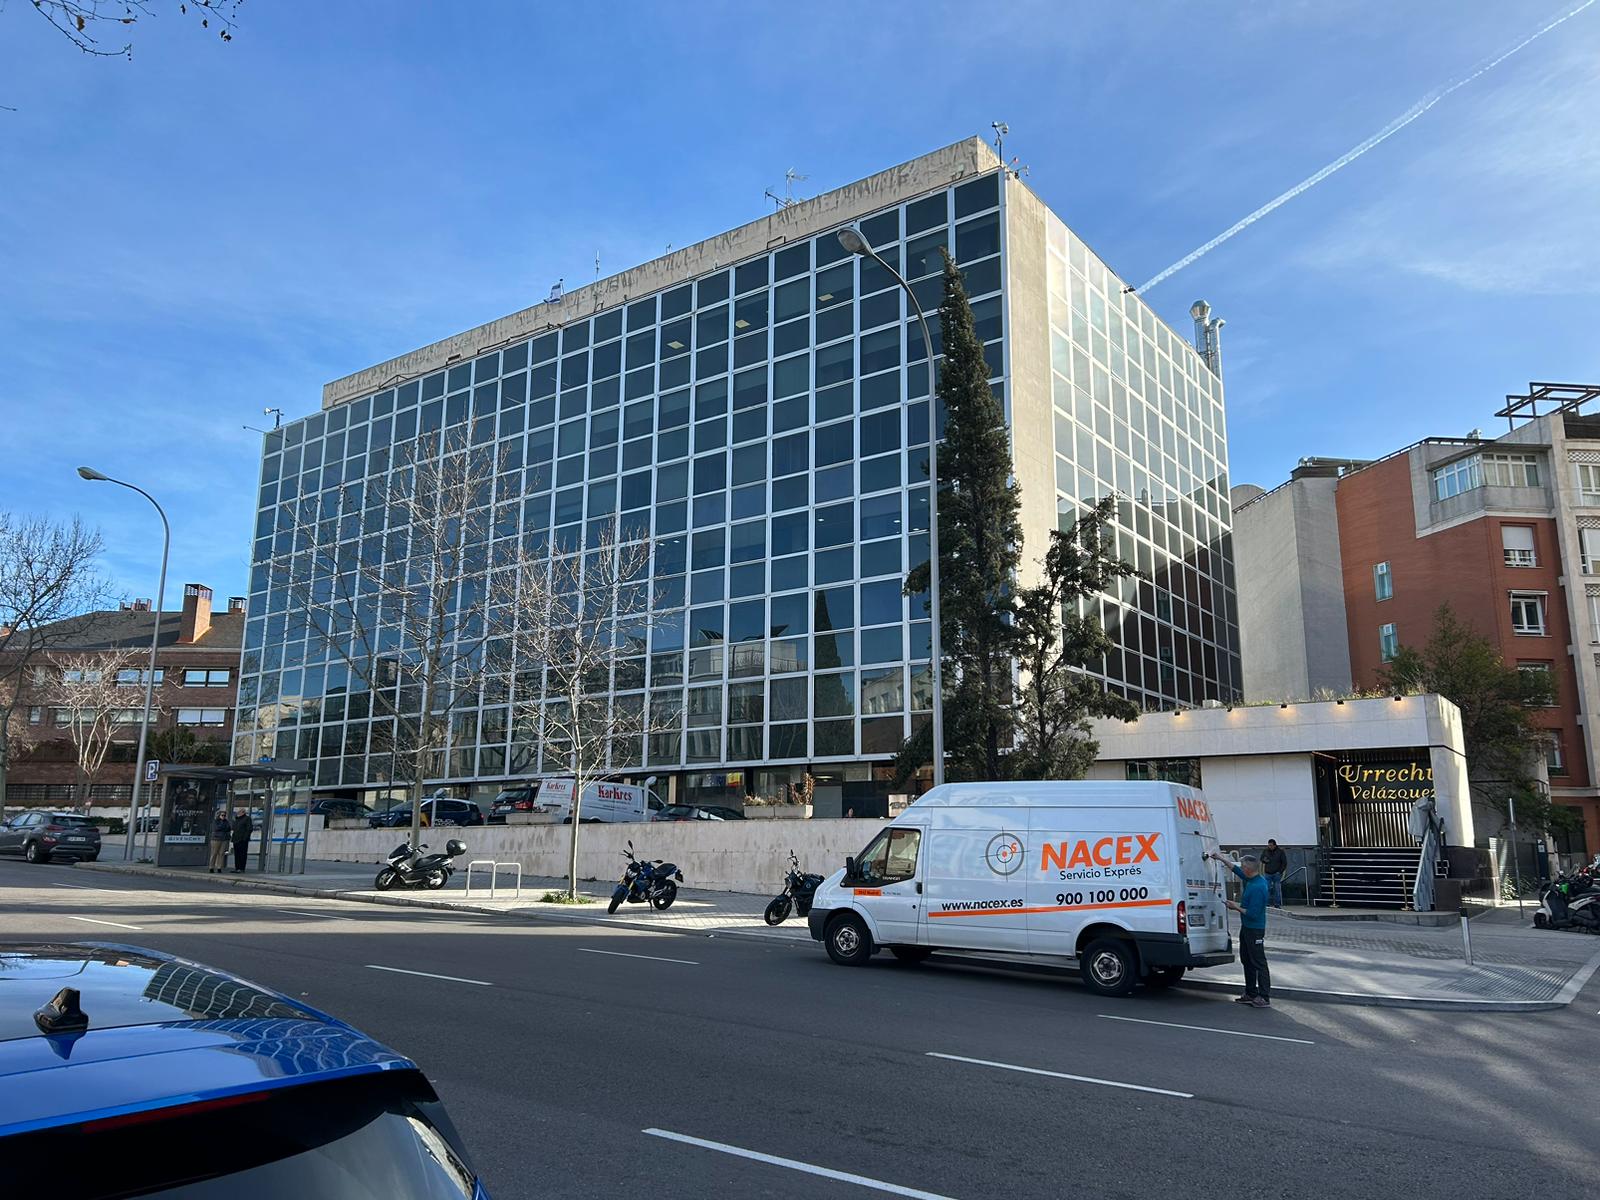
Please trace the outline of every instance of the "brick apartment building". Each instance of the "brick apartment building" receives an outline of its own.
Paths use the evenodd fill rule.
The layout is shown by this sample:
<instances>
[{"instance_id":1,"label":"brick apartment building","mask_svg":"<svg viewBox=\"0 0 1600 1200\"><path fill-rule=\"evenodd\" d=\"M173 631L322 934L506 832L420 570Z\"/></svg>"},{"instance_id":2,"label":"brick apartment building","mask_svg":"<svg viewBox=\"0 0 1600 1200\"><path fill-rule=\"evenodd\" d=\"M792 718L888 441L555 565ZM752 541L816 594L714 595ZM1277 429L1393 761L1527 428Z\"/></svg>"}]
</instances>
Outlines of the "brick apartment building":
<instances>
[{"instance_id":1,"label":"brick apartment building","mask_svg":"<svg viewBox=\"0 0 1600 1200\"><path fill-rule=\"evenodd\" d=\"M48 658L116 650L137 651L135 668L119 672L118 680L127 688L127 703L106 761L90 789L90 804L112 806L130 803L148 651L155 621L160 621L154 700L160 711L151 728L152 734L174 727L189 728L198 740L224 746L218 761L224 761L235 718L239 660L244 626L244 598L230 599L227 611L213 612L211 589L199 584L187 584L181 610L154 614L148 601L132 601L118 609L92 612L66 619L49 628L50 652L32 660L17 721L26 723L28 748L14 757L8 774L6 804L10 807L71 804L74 799L77 776L74 750L61 713L51 702Z\"/></svg>"},{"instance_id":2,"label":"brick apartment building","mask_svg":"<svg viewBox=\"0 0 1600 1200\"><path fill-rule=\"evenodd\" d=\"M1349 689L1370 689L1400 646L1425 643L1442 603L1495 644L1506 664L1553 675L1557 702L1535 718L1549 737L1546 763L1551 799L1583 810L1585 839L1560 848L1571 853L1600 853L1600 557L1600 410L1600 386L1535 383L1497 412L1511 427L1499 438L1429 438L1374 462L1304 459L1287 483L1267 493L1245 484L1233 490L1246 697L1292 701Z\"/></svg>"}]
</instances>

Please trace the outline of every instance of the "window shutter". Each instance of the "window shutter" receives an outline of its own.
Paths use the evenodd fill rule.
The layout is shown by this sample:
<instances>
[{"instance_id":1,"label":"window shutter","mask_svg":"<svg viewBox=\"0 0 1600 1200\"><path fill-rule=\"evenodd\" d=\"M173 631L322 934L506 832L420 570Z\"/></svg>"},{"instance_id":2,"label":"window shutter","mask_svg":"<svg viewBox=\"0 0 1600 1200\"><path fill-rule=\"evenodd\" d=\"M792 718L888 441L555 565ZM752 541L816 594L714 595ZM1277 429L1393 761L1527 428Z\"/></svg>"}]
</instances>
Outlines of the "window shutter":
<instances>
[{"instance_id":1,"label":"window shutter","mask_svg":"<svg viewBox=\"0 0 1600 1200\"><path fill-rule=\"evenodd\" d=\"M1509 525L1501 525L1503 549L1534 552L1534 536L1532 527ZM1585 529L1585 553L1588 554L1588 533L1600 534L1600 530L1589 531Z\"/></svg>"}]
</instances>

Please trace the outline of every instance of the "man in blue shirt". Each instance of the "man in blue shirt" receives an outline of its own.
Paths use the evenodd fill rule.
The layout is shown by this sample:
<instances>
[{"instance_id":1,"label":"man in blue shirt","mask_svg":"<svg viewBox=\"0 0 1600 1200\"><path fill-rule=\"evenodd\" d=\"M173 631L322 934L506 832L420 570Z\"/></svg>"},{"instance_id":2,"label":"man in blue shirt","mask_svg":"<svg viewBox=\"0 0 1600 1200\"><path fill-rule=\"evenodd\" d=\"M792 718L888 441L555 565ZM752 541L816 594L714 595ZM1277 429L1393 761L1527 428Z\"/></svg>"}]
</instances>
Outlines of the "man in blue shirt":
<instances>
[{"instance_id":1,"label":"man in blue shirt","mask_svg":"<svg viewBox=\"0 0 1600 1200\"><path fill-rule=\"evenodd\" d=\"M1218 855L1209 856L1229 867L1243 882L1240 902L1226 901L1228 908L1241 914L1240 957L1244 973L1245 993L1235 1001L1258 1008L1270 1008L1270 975L1264 947L1269 891L1267 880L1262 873L1260 859L1247 853L1236 864Z\"/></svg>"}]
</instances>

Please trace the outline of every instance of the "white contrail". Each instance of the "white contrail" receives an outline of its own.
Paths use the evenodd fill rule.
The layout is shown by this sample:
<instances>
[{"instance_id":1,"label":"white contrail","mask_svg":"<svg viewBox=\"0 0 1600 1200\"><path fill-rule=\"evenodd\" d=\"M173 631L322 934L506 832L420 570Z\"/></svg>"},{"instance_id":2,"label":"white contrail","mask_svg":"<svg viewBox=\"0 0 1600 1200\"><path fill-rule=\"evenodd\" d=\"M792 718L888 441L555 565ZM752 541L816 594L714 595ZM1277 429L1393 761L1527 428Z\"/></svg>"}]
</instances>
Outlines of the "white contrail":
<instances>
[{"instance_id":1,"label":"white contrail","mask_svg":"<svg viewBox=\"0 0 1600 1200\"><path fill-rule=\"evenodd\" d=\"M1475 80L1533 42L1593 5L1597 0L1584 1L1493 58L1482 62L1466 75L1432 92L1382 129L1337 159L1259 208L1134 290L1142 293L1190 265L1213 249L1363 155L1417 119L1446 97Z\"/></svg>"}]
</instances>

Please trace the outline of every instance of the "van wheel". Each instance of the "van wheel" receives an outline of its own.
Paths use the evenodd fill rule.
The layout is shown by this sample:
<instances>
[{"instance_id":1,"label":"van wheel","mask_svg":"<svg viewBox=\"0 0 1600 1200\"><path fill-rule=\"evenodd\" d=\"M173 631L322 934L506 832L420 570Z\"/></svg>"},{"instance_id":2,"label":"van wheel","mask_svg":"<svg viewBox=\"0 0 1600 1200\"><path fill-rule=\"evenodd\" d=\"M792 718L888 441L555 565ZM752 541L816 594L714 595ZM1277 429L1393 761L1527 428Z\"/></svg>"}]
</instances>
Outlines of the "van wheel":
<instances>
[{"instance_id":1,"label":"van wheel","mask_svg":"<svg viewBox=\"0 0 1600 1200\"><path fill-rule=\"evenodd\" d=\"M931 948L918 946L893 946L888 948L899 963L910 965L918 964L927 960L933 952Z\"/></svg>"},{"instance_id":2,"label":"van wheel","mask_svg":"<svg viewBox=\"0 0 1600 1200\"><path fill-rule=\"evenodd\" d=\"M1104 996L1120 997L1131 993L1137 981L1137 967L1131 947L1126 943L1116 938L1102 938L1091 943L1082 957L1081 972L1084 983L1093 991Z\"/></svg>"},{"instance_id":3,"label":"van wheel","mask_svg":"<svg viewBox=\"0 0 1600 1200\"><path fill-rule=\"evenodd\" d=\"M1153 989L1166 989L1178 983L1183 978L1186 968L1182 966L1157 966L1152 968L1144 980L1146 986Z\"/></svg>"},{"instance_id":4,"label":"van wheel","mask_svg":"<svg viewBox=\"0 0 1600 1200\"><path fill-rule=\"evenodd\" d=\"M870 958L873 950L870 934L862 920L853 914L845 913L833 919L826 931L825 945L830 958L839 965L856 966L865 965Z\"/></svg>"}]
</instances>

